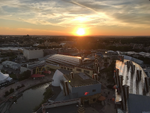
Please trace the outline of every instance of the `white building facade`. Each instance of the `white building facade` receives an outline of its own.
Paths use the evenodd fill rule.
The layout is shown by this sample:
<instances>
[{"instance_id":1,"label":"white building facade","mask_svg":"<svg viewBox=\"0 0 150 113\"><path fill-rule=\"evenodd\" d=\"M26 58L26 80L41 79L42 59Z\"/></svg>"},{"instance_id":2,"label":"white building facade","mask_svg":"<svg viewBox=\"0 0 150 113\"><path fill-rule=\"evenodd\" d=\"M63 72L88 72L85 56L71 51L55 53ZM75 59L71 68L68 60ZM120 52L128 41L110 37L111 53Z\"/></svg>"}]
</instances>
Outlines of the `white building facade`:
<instances>
[{"instance_id":1,"label":"white building facade","mask_svg":"<svg viewBox=\"0 0 150 113\"><path fill-rule=\"evenodd\" d=\"M31 59L35 59L40 58L44 56L44 54L43 50L38 50L40 49L35 50L35 49L32 50L28 49L24 49L23 51L23 55L26 59L30 60Z\"/></svg>"}]
</instances>

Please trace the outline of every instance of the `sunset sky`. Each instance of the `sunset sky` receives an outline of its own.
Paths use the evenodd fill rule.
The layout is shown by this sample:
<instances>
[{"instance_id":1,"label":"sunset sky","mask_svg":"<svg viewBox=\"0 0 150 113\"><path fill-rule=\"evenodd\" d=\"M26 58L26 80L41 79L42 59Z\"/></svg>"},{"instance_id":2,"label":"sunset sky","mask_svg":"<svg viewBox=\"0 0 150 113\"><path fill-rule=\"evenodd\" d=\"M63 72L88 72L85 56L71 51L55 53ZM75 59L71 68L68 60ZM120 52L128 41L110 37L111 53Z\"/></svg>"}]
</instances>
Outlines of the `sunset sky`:
<instances>
[{"instance_id":1,"label":"sunset sky","mask_svg":"<svg viewBox=\"0 0 150 113\"><path fill-rule=\"evenodd\" d=\"M27 35L25 34L34 35L76 35L76 31L80 28L85 29L85 35L145 35L150 35L150 0L0 0L0 35Z\"/></svg>"}]
</instances>

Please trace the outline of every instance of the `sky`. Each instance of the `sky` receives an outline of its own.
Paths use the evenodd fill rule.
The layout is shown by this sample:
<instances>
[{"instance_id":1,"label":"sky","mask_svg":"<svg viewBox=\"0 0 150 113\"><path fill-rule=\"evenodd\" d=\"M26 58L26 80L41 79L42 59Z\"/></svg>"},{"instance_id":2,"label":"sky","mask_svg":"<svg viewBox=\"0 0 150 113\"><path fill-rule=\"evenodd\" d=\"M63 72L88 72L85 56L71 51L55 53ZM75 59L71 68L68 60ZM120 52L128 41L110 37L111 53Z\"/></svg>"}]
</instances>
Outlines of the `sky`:
<instances>
[{"instance_id":1,"label":"sky","mask_svg":"<svg viewBox=\"0 0 150 113\"><path fill-rule=\"evenodd\" d=\"M107 35L136 36L141 36L145 36L150 35L150 0L0 0L0 35L27 35L25 34L34 35L77 35L76 32L79 28L83 28L86 32L85 35L90 35L94 36L103 35Z\"/></svg>"}]
</instances>

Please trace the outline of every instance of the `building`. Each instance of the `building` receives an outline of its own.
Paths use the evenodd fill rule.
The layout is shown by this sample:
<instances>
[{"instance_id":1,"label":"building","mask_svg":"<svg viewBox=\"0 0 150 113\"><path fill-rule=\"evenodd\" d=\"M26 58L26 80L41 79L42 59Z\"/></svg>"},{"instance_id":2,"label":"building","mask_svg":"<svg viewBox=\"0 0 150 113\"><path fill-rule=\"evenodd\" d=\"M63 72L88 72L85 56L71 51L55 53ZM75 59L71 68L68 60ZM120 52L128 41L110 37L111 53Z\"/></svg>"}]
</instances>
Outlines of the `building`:
<instances>
[{"instance_id":1,"label":"building","mask_svg":"<svg viewBox=\"0 0 150 113\"><path fill-rule=\"evenodd\" d=\"M150 101L147 101L150 99L150 83L149 85L150 78L148 77L147 76L141 66L134 62L127 60L123 60L125 61L116 61L116 70L114 70L114 80L116 85L114 86L115 90L115 101L118 113L145 113L150 112L150 108L147 106L150 105ZM148 100L146 100L147 98Z\"/></svg>"},{"instance_id":2,"label":"building","mask_svg":"<svg viewBox=\"0 0 150 113\"><path fill-rule=\"evenodd\" d=\"M3 65L2 70L9 72L7 73L19 74L20 72L21 65L15 62L9 61L5 61L3 62L2 63L2 67Z\"/></svg>"},{"instance_id":3,"label":"building","mask_svg":"<svg viewBox=\"0 0 150 113\"><path fill-rule=\"evenodd\" d=\"M82 73L73 73L73 72L61 69L60 69L56 71L53 77L53 80L52 85L55 86L60 86L63 91L64 91L64 95L68 95L70 94L76 98L87 96L89 96L97 94L101 92L101 85L98 81L98 76L96 73L95 77L96 77L95 79L86 74L81 72ZM64 87L65 87L64 84L67 84L69 89L68 88L68 92Z\"/></svg>"},{"instance_id":4,"label":"building","mask_svg":"<svg viewBox=\"0 0 150 113\"><path fill-rule=\"evenodd\" d=\"M141 65L143 64L143 61L129 56L125 55L122 56L124 56L124 60L125 59L132 61Z\"/></svg>"},{"instance_id":5,"label":"building","mask_svg":"<svg viewBox=\"0 0 150 113\"><path fill-rule=\"evenodd\" d=\"M33 62L26 64L22 65L20 69L20 73L22 73L28 70L32 71L31 72L31 76L33 74L37 74L40 73L38 72L42 70L39 70L39 68L43 68L45 65L46 64L45 61L36 61L38 62ZM39 71L37 72L36 73L37 70Z\"/></svg>"},{"instance_id":6,"label":"building","mask_svg":"<svg viewBox=\"0 0 150 113\"><path fill-rule=\"evenodd\" d=\"M20 65L17 63L10 61L6 61L2 62L3 67L12 68L10 69L19 70L20 69Z\"/></svg>"},{"instance_id":7,"label":"building","mask_svg":"<svg viewBox=\"0 0 150 113\"><path fill-rule=\"evenodd\" d=\"M60 90L56 97L55 95L54 97L56 98L51 98L49 101L50 103L43 104L42 109L54 108L52 107L52 103L58 103L60 104L56 104L55 107L62 103L63 101L63 103L68 101L70 104L75 103L80 105L81 103L82 105L95 103L101 95L101 84L98 80L98 75L96 74L94 74L93 78L85 73L80 72L78 73L74 73L74 72L62 69L58 69L60 70L56 70L54 74L52 80L53 78L52 85L54 87L60 87ZM55 90L54 91L55 93Z\"/></svg>"},{"instance_id":8,"label":"building","mask_svg":"<svg viewBox=\"0 0 150 113\"><path fill-rule=\"evenodd\" d=\"M148 96L139 95L129 94L129 96L127 100L130 105L128 105L128 112L131 113L149 113L150 111L150 106L149 108L150 102L150 97Z\"/></svg>"},{"instance_id":9,"label":"building","mask_svg":"<svg viewBox=\"0 0 150 113\"><path fill-rule=\"evenodd\" d=\"M24 49L23 52L24 57L28 60L41 58L42 56L43 58L44 54L43 50L39 49Z\"/></svg>"},{"instance_id":10,"label":"building","mask_svg":"<svg viewBox=\"0 0 150 113\"><path fill-rule=\"evenodd\" d=\"M81 72L86 73L91 76L93 76L94 72L94 67L93 69L94 63L93 64L94 60L92 58L92 60L89 58L79 57L75 56L63 55L59 54L55 54L51 56L46 60L47 65L50 65L48 66L54 69L64 69L69 71L73 71L74 73Z\"/></svg>"}]
</instances>

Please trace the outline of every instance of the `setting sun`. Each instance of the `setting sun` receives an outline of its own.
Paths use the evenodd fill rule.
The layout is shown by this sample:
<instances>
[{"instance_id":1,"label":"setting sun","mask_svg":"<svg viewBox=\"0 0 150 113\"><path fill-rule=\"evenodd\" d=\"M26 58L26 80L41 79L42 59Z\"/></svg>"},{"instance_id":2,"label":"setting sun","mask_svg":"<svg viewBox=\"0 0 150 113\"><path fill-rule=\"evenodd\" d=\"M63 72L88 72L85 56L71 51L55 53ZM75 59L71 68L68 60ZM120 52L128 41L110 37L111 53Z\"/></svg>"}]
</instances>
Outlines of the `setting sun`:
<instances>
[{"instance_id":1,"label":"setting sun","mask_svg":"<svg viewBox=\"0 0 150 113\"><path fill-rule=\"evenodd\" d=\"M79 28L76 33L81 36L85 34L85 32L84 28Z\"/></svg>"}]
</instances>

